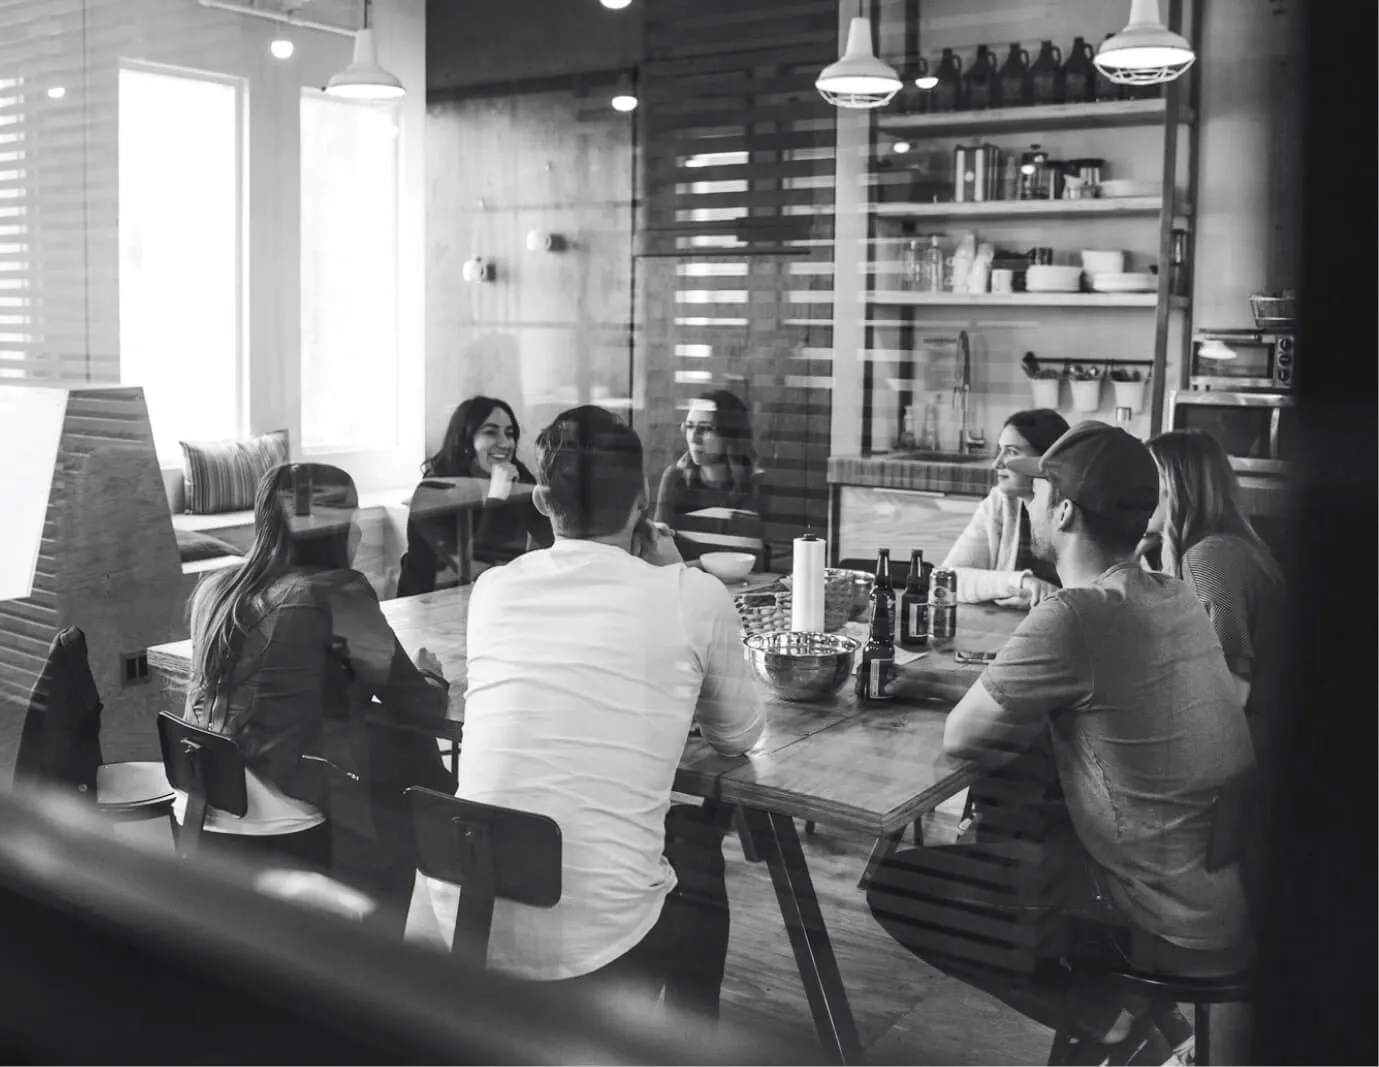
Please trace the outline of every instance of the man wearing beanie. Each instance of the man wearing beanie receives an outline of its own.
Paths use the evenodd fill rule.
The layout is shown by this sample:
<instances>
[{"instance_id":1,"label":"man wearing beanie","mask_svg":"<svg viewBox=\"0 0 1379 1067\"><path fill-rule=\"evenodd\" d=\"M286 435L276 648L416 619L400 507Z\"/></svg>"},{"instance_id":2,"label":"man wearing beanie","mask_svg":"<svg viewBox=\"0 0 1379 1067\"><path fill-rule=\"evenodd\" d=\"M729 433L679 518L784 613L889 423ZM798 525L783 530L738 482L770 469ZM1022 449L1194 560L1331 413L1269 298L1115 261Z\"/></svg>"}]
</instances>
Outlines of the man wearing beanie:
<instances>
[{"instance_id":1,"label":"man wearing beanie","mask_svg":"<svg viewBox=\"0 0 1379 1067\"><path fill-rule=\"evenodd\" d=\"M1034 551L1055 563L1062 588L1034 607L993 662L967 691L928 682L935 696L957 701L944 727L948 754L992 762L1041 744L1051 748L1068 820L1059 841L1040 842L1045 855L1059 855L1058 875L1012 906L937 873L932 855L970 848L989 858L1000 844L902 851L883 864L869 889L869 906L890 934L935 966L981 988L1058 1032L1072 1034L1093 1063L1143 1062L1155 1022L1184 1021L1166 1005L1150 1005L1121 994L1103 975L1114 967L1196 976L1229 974L1250 963L1249 917L1238 863L1222 864L1211 848L1214 809L1222 790L1253 767L1254 755L1246 720L1209 619L1189 588L1176 578L1144 571L1133 557L1159 496L1156 467L1143 443L1119 428L1089 420L1069 430L1038 459L1011 458L1010 467L1035 479L1031 517ZM932 934L957 907L995 914L1005 906L1014 927L1035 910L1059 919L1057 946L1028 973L991 970L961 950L961 933L937 941Z\"/></svg>"}]
</instances>

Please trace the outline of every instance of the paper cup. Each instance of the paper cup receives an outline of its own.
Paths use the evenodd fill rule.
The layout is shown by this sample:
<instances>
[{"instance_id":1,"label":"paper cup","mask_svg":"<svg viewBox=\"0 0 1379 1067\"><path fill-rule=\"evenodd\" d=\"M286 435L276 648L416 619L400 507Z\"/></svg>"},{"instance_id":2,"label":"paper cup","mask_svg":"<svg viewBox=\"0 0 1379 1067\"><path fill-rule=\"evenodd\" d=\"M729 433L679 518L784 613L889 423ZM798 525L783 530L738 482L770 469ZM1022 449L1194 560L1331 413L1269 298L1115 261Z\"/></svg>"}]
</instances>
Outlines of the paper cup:
<instances>
[{"instance_id":1,"label":"paper cup","mask_svg":"<svg viewBox=\"0 0 1379 1067\"><path fill-rule=\"evenodd\" d=\"M1061 378L1036 378L1031 380L1031 386L1033 394L1035 407L1057 410L1060 404L1060 392Z\"/></svg>"},{"instance_id":2,"label":"paper cup","mask_svg":"<svg viewBox=\"0 0 1379 1067\"><path fill-rule=\"evenodd\" d=\"M1084 413L1097 412L1100 408L1101 379L1087 381L1070 381L1074 409Z\"/></svg>"}]
</instances>

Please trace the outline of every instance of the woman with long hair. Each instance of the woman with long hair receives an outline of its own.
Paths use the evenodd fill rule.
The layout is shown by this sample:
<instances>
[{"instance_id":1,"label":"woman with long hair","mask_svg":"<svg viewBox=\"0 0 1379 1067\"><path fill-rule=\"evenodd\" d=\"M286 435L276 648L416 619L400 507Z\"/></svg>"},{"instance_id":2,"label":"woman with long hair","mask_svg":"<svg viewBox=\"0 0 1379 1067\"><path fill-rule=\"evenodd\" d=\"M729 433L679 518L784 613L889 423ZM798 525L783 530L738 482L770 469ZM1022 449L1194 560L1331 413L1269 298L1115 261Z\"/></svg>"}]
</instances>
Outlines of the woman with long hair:
<instances>
[{"instance_id":1,"label":"woman with long hair","mask_svg":"<svg viewBox=\"0 0 1379 1067\"><path fill-rule=\"evenodd\" d=\"M535 507L528 492L512 496L513 485L535 486L535 475L516 457L521 431L512 407L501 399L479 395L460 403L452 414L439 449L422 464L424 479L459 478L488 479L488 491L475 523L472 547L473 559L484 564L503 563L531 549L550 547L554 540L549 521ZM454 515L425 518L409 516L407 532L408 545L402 561L397 595L403 596L432 591L440 585L455 584L459 577L457 521ZM427 491L425 481L417 493Z\"/></svg>"},{"instance_id":2,"label":"woman with long hair","mask_svg":"<svg viewBox=\"0 0 1379 1067\"><path fill-rule=\"evenodd\" d=\"M366 714L376 697L386 717L416 724L444 719L450 696L438 659L422 648L414 666L382 614L375 591L350 562L359 539L356 486L344 471L322 464L284 464L266 473L256 496L253 543L242 564L212 574L197 587L189 612L193 663L183 716L194 723L235 739L245 764L248 807L243 818L209 809L202 848L252 862L292 862L320 870L330 867L331 835L327 822L326 766L332 765L359 779L368 773ZM179 795L174 811L178 822L184 817L186 798ZM310 498L309 514L298 515L297 501Z\"/></svg>"},{"instance_id":3,"label":"woman with long hair","mask_svg":"<svg viewBox=\"0 0 1379 1067\"><path fill-rule=\"evenodd\" d=\"M958 575L958 600L967 603L993 601L1004 606L1031 607L1061 587L1053 565L1034 556L1028 506L1033 498L1033 479L1008 468L1007 461L1016 456L1039 457L1070 428L1061 415L1052 409L1019 410L1006 419L997 442L997 454L992 463L997 481L941 564Z\"/></svg>"},{"instance_id":4,"label":"woman with long hair","mask_svg":"<svg viewBox=\"0 0 1379 1067\"><path fill-rule=\"evenodd\" d=\"M1257 713L1278 687L1271 674L1267 684L1260 676L1276 667L1281 645L1283 579L1280 567L1241 509L1239 483L1223 447L1210 435L1197 431L1171 431L1150 440L1147 445L1160 473L1160 499L1141 550L1161 548L1162 570L1190 583L1210 617L1252 725L1259 726Z\"/></svg>"},{"instance_id":5,"label":"woman with long hair","mask_svg":"<svg viewBox=\"0 0 1379 1067\"><path fill-rule=\"evenodd\" d=\"M676 544L687 561L714 549L761 550L762 523L759 474L748 409L741 399L727 389L704 392L692 401L683 424L687 450L664 471L659 483L655 519L677 532ZM711 516L697 514L715 508Z\"/></svg>"}]
</instances>

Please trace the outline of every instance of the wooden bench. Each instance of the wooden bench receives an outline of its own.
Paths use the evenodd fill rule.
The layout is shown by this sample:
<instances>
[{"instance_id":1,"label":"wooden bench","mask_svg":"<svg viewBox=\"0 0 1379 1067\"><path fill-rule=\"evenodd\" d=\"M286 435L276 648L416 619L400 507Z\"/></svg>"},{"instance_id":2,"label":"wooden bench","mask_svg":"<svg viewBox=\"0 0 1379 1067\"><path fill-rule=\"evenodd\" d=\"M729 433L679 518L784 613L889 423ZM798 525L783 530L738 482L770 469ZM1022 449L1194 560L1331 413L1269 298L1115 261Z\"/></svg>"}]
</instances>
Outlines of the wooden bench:
<instances>
[{"instance_id":1,"label":"wooden bench","mask_svg":"<svg viewBox=\"0 0 1379 1067\"><path fill-rule=\"evenodd\" d=\"M395 594L401 556L405 548L407 510L412 486L361 493L358 520L361 536L355 559L355 567L366 576L381 599L391 599ZM180 470L164 470L163 479L174 529L209 534L246 553L252 545L254 529L253 510L246 510L203 515L186 513L183 475ZM234 556L182 564L185 591L188 597L204 574L233 563Z\"/></svg>"}]
</instances>

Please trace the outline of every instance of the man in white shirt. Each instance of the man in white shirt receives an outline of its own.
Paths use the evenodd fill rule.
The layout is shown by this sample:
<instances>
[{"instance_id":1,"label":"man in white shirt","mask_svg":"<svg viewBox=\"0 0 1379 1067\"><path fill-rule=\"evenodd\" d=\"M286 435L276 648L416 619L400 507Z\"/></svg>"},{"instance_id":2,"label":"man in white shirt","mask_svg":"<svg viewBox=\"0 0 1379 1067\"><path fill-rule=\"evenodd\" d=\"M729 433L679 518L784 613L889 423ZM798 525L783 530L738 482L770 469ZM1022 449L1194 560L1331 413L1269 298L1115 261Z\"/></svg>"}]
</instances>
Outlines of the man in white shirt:
<instances>
[{"instance_id":1,"label":"man in white shirt","mask_svg":"<svg viewBox=\"0 0 1379 1067\"><path fill-rule=\"evenodd\" d=\"M631 982L674 1005L716 1017L728 936L721 827L713 825L713 810L671 805L671 787L691 726L697 722L705 739L724 755L743 755L760 737L763 721L758 696L741 651L738 617L721 582L682 563L669 531L648 522L642 446L636 433L607 411L588 406L566 411L538 437L536 506L551 519L556 543L482 575L472 591L468 620L468 685L458 794L468 799L549 815L561 826L563 847L562 900L549 911L498 901L490 938L489 965L516 976L540 981ZM428 891L443 931L452 929L456 890L433 882Z\"/></svg>"}]
</instances>

